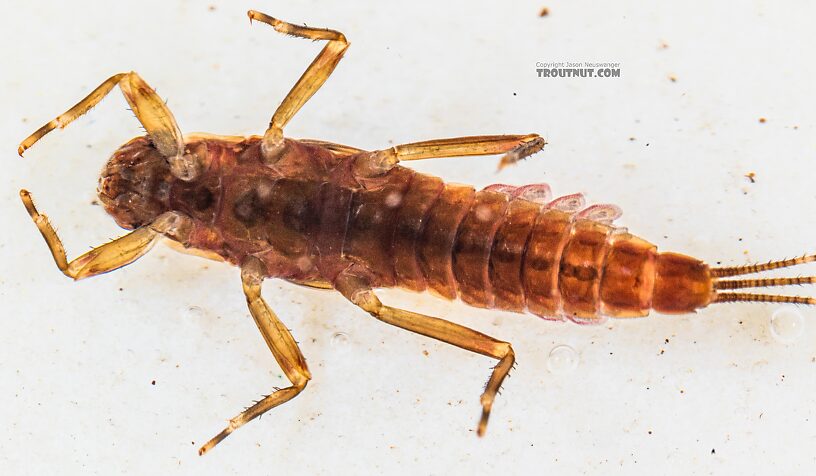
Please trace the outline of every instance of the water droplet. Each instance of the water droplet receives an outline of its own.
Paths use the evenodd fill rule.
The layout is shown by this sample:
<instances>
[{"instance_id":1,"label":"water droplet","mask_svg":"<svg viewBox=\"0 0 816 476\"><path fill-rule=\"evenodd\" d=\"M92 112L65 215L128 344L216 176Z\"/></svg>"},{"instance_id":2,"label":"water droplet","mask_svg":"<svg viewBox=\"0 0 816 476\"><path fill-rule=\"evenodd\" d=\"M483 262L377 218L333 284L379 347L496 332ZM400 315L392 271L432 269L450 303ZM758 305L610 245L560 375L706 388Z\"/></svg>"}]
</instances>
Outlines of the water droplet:
<instances>
[{"instance_id":1,"label":"water droplet","mask_svg":"<svg viewBox=\"0 0 816 476\"><path fill-rule=\"evenodd\" d=\"M485 205L479 205L476 209L476 216L479 221L486 222L492 220L493 216L493 212L489 206Z\"/></svg>"},{"instance_id":2,"label":"water droplet","mask_svg":"<svg viewBox=\"0 0 816 476\"><path fill-rule=\"evenodd\" d=\"M312 259L308 256L301 256L295 260L296 266L303 272L309 271L313 266Z\"/></svg>"},{"instance_id":3,"label":"water droplet","mask_svg":"<svg viewBox=\"0 0 816 476\"><path fill-rule=\"evenodd\" d=\"M794 342L803 334L804 328L804 320L799 310L792 306L783 306L774 311L770 318L769 327L774 338L781 343L789 344Z\"/></svg>"},{"instance_id":4,"label":"water droplet","mask_svg":"<svg viewBox=\"0 0 816 476\"><path fill-rule=\"evenodd\" d=\"M390 208L398 207L401 203L403 198L402 193L397 191L393 191L386 196L385 201L385 205Z\"/></svg>"},{"instance_id":5,"label":"water droplet","mask_svg":"<svg viewBox=\"0 0 816 476\"><path fill-rule=\"evenodd\" d=\"M205 315L205 310L199 306L190 306L183 311L183 317L186 319L202 319Z\"/></svg>"},{"instance_id":6,"label":"water droplet","mask_svg":"<svg viewBox=\"0 0 816 476\"><path fill-rule=\"evenodd\" d=\"M579 358L578 354L571 346L562 344L555 347L550 351L547 362L547 367L550 372L556 375L564 375L570 373L577 367Z\"/></svg>"},{"instance_id":7,"label":"water droplet","mask_svg":"<svg viewBox=\"0 0 816 476\"><path fill-rule=\"evenodd\" d=\"M347 348L349 340L349 336L342 332L337 332L332 335L330 342L332 346L340 349Z\"/></svg>"}]
</instances>

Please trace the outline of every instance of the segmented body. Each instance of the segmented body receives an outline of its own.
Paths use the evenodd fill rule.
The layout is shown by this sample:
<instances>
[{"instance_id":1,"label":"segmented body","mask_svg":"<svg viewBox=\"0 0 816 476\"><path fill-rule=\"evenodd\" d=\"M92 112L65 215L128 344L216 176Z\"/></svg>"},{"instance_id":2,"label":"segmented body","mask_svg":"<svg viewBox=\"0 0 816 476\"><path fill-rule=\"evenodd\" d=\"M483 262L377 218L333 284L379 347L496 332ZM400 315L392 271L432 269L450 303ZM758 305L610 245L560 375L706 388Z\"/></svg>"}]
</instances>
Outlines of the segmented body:
<instances>
[{"instance_id":1,"label":"segmented body","mask_svg":"<svg viewBox=\"0 0 816 476\"><path fill-rule=\"evenodd\" d=\"M605 222L615 217L615 208L594 206L583 210L578 195L551 200L546 185L516 187L496 185L477 192L470 186L444 183L441 179L398 166L375 178L355 175L355 153L307 141L289 140L285 155L271 167L262 161L259 138L204 137L188 139L188 148L206 150L207 164L201 178L188 182L151 172L144 154L155 153L157 165L161 158L146 138L137 138L121 148L103 173L99 191L109 211L124 227L133 228L142 224L131 215L123 216L118 203L106 195L144 200L154 216L158 211L177 210L193 218L193 229L185 232L184 246L215 253L238 266L250 255L262 259L269 275L301 283L333 283L339 272L356 265L374 287L400 287L416 291L428 291L449 299L459 298L473 306L532 313L547 318L569 318L578 322L591 322L603 315L619 317L644 316L653 308L665 312L683 312L707 304L713 291L709 288L686 290L700 282L710 283L707 265L682 255L658 253L655 246ZM127 186L141 189L124 194L118 177L138 160L142 170L130 170ZM691 298L691 302L677 302L678 289Z\"/></svg>"}]
</instances>

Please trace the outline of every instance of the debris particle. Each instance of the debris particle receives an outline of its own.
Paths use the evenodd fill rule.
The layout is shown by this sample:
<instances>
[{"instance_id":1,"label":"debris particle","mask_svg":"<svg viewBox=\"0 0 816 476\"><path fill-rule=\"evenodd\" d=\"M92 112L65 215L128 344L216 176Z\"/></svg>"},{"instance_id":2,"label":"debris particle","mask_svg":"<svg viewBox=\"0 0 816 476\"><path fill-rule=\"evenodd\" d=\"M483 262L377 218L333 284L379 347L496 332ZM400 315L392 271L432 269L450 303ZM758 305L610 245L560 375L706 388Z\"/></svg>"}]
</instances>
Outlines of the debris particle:
<instances>
[{"instance_id":1,"label":"debris particle","mask_svg":"<svg viewBox=\"0 0 816 476\"><path fill-rule=\"evenodd\" d=\"M662 40L661 40L659 44L659 49L667 49L669 48L669 44L666 41Z\"/></svg>"},{"instance_id":2,"label":"debris particle","mask_svg":"<svg viewBox=\"0 0 816 476\"><path fill-rule=\"evenodd\" d=\"M711 453L711 454L715 454L716 453L714 448L712 448Z\"/></svg>"},{"instance_id":3,"label":"debris particle","mask_svg":"<svg viewBox=\"0 0 816 476\"><path fill-rule=\"evenodd\" d=\"M627 139L630 141L634 141L637 139L633 136L631 136Z\"/></svg>"},{"instance_id":4,"label":"debris particle","mask_svg":"<svg viewBox=\"0 0 816 476\"><path fill-rule=\"evenodd\" d=\"M756 183L755 176L756 178L756 174L754 172L750 172L744 175L751 183Z\"/></svg>"},{"instance_id":5,"label":"debris particle","mask_svg":"<svg viewBox=\"0 0 816 476\"><path fill-rule=\"evenodd\" d=\"M761 117L758 119L759 123L763 124L767 122L767 119L765 117Z\"/></svg>"},{"instance_id":6,"label":"debris particle","mask_svg":"<svg viewBox=\"0 0 816 476\"><path fill-rule=\"evenodd\" d=\"M424 350L422 351L423 355L428 356L429 354L430 353L426 350Z\"/></svg>"},{"instance_id":7,"label":"debris particle","mask_svg":"<svg viewBox=\"0 0 816 476\"><path fill-rule=\"evenodd\" d=\"M543 7L539 12L539 17L545 17L549 15L549 8L547 7Z\"/></svg>"},{"instance_id":8,"label":"debris particle","mask_svg":"<svg viewBox=\"0 0 816 476\"><path fill-rule=\"evenodd\" d=\"M677 76L673 74L669 74L668 77L668 79L672 82L677 82Z\"/></svg>"},{"instance_id":9,"label":"debris particle","mask_svg":"<svg viewBox=\"0 0 816 476\"><path fill-rule=\"evenodd\" d=\"M152 380L151 382L152 383L150 384L155 386L156 384L156 380Z\"/></svg>"},{"instance_id":10,"label":"debris particle","mask_svg":"<svg viewBox=\"0 0 816 476\"><path fill-rule=\"evenodd\" d=\"M211 4L211 5L208 6L208 11L210 11L211 12L216 10L216 6Z\"/></svg>"}]
</instances>

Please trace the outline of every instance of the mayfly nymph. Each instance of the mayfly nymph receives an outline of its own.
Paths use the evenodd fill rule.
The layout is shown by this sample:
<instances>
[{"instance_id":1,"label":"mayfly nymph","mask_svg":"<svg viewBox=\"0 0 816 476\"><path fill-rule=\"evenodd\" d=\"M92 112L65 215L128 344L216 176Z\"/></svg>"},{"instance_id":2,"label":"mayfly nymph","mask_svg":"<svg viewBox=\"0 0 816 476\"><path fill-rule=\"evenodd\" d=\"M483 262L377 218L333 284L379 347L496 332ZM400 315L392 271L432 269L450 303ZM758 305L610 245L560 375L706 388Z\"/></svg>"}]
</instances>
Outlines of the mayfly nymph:
<instances>
[{"instance_id":1,"label":"mayfly nymph","mask_svg":"<svg viewBox=\"0 0 816 476\"><path fill-rule=\"evenodd\" d=\"M479 191L469 186L450 184L402 166L402 162L432 158L502 154L500 169L539 151L547 144L538 134L461 137L410 143L372 152L324 141L286 138L282 129L328 78L350 44L341 32L294 25L251 10L248 18L270 25L280 33L327 43L276 110L263 136L240 137L197 134L183 136L171 112L151 87L134 71L111 76L79 103L26 138L19 146L19 155L55 128L62 128L85 113L118 86L146 132L115 150L99 179L98 194L107 212L129 233L68 262L64 248L46 216L38 212L28 191L20 190L23 203L42 234L61 272L76 280L112 271L139 259L160 237L240 267L243 289L252 317L291 386L276 390L230 420L226 428L199 449L204 454L240 426L300 394L312 376L293 336L261 296L261 284L265 278L279 278L309 286L333 289L376 319L497 360L480 400L482 408L477 434L484 434L496 393L516 360L511 344L448 321L388 306L379 301L375 289L391 286L426 292L479 307L531 313L549 319L593 323L605 316L620 318L645 316L652 310L664 313L687 313L714 303L741 301L816 304L814 298L745 293L738 289L815 283L814 277L735 279L728 278L813 262L814 256L736 267L713 267L686 255L656 251L656 246L611 224L621 212L613 205L586 206L581 194L552 198L548 185L493 185Z\"/></svg>"}]
</instances>

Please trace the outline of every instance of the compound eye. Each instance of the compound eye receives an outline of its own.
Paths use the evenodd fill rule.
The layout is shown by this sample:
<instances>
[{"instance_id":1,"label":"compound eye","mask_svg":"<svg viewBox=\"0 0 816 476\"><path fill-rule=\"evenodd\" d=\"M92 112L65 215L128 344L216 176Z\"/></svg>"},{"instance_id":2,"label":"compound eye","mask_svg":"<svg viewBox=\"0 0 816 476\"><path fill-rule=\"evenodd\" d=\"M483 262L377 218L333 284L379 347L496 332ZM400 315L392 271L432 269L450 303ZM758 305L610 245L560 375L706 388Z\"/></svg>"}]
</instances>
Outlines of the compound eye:
<instances>
[{"instance_id":1,"label":"compound eye","mask_svg":"<svg viewBox=\"0 0 816 476\"><path fill-rule=\"evenodd\" d=\"M112 213L118 224L126 228L133 229L137 228L150 221L163 211L161 206L154 201L136 193L126 192L119 195L114 201Z\"/></svg>"}]
</instances>

